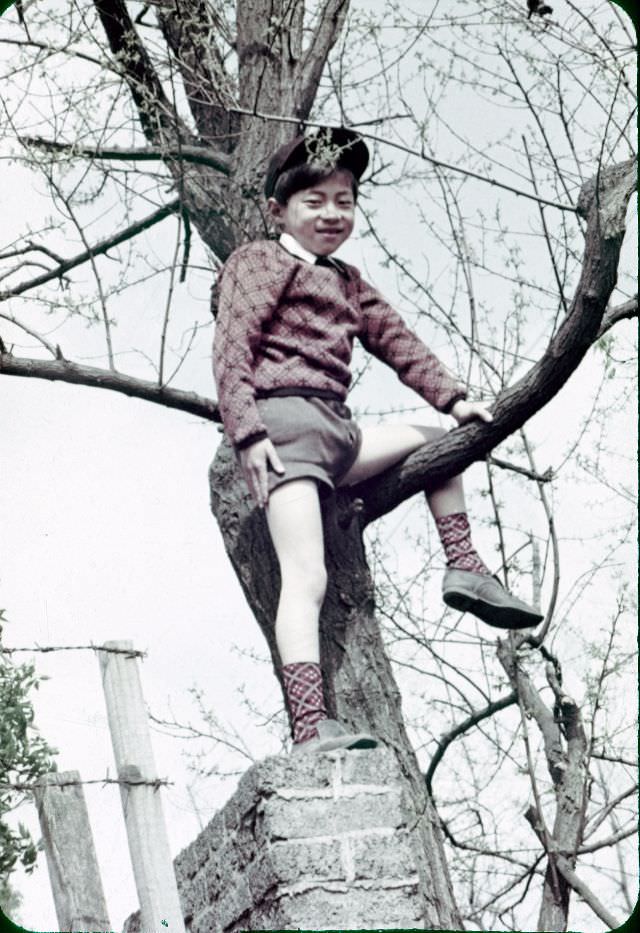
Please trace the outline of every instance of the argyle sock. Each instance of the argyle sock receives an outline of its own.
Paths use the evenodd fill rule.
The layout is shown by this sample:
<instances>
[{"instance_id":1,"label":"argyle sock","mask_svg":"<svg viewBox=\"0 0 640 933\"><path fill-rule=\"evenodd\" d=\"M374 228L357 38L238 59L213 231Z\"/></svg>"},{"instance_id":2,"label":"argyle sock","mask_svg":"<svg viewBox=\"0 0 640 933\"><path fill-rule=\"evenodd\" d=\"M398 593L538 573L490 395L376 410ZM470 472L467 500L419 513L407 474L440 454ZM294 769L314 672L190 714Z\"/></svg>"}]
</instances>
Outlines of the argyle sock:
<instances>
[{"instance_id":1,"label":"argyle sock","mask_svg":"<svg viewBox=\"0 0 640 933\"><path fill-rule=\"evenodd\" d=\"M316 723L327 718L323 695L322 676L320 665L313 662L299 662L282 666L285 690L291 715L293 738L294 744L299 744L317 736Z\"/></svg>"},{"instance_id":2,"label":"argyle sock","mask_svg":"<svg viewBox=\"0 0 640 933\"><path fill-rule=\"evenodd\" d=\"M435 519L437 528L447 561L447 566L451 568L470 571L476 573L490 575L490 572L474 548L471 539L470 528L466 512L458 512Z\"/></svg>"}]
</instances>

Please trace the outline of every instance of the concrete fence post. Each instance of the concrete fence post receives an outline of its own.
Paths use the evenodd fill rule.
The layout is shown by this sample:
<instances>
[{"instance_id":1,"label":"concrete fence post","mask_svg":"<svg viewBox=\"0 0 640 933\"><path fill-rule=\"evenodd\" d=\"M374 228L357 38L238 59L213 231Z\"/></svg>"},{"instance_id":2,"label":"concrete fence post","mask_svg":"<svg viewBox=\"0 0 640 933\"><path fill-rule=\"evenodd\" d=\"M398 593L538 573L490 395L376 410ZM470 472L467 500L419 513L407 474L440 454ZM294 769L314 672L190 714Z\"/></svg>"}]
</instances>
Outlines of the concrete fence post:
<instances>
[{"instance_id":1,"label":"concrete fence post","mask_svg":"<svg viewBox=\"0 0 640 933\"><path fill-rule=\"evenodd\" d=\"M82 785L78 771L51 772L40 779L34 791L59 929L65 931L107 931L111 929Z\"/></svg>"},{"instance_id":2,"label":"concrete fence post","mask_svg":"<svg viewBox=\"0 0 640 933\"><path fill-rule=\"evenodd\" d=\"M185 929L163 812L159 785L153 783L158 779L152 748L148 720L143 696L137 657L131 641L109 641L98 651L109 725L118 777L121 782L120 791L134 876L140 905L140 924L144 933L184 933Z\"/></svg>"}]
</instances>

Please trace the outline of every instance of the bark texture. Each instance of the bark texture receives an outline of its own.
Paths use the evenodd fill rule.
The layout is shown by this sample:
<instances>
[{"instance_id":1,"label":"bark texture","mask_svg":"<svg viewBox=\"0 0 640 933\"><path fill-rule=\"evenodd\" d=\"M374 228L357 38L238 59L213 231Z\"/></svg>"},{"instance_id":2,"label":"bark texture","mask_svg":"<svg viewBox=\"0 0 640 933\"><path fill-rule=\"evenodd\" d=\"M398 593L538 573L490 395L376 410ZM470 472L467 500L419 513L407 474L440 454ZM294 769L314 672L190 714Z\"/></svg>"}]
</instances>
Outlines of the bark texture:
<instances>
[{"instance_id":1,"label":"bark texture","mask_svg":"<svg viewBox=\"0 0 640 933\"><path fill-rule=\"evenodd\" d=\"M563 691L560 667L555 659L547 661L546 673L555 701L553 709L548 707L528 674L521 665L518 650L525 637L521 635L499 643L498 656L512 685L516 691L523 714L532 718L542 734L548 771L555 791L555 812L552 826L547 826L544 815L537 806L532 805L525 815L546 852L547 860L538 924L538 931L566 931L572 886L560 868L560 864L572 871L576 865L578 849L583 839L589 777L588 770L588 744L579 708L573 699Z\"/></svg>"}]
</instances>

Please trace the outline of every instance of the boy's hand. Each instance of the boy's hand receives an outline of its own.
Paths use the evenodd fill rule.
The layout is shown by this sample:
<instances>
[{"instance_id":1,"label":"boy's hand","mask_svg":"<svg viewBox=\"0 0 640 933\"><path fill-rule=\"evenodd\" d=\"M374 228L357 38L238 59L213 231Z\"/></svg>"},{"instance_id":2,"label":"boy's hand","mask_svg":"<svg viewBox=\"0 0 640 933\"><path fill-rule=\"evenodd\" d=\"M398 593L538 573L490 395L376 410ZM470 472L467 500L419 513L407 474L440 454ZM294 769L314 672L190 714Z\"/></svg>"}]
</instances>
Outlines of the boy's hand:
<instances>
[{"instance_id":1,"label":"boy's hand","mask_svg":"<svg viewBox=\"0 0 640 933\"><path fill-rule=\"evenodd\" d=\"M494 420L491 413L483 403L459 399L451 408L450 413L459 424L464 424L472 420L480 420L488 423Z\"/></svg>"},{"instance_id":2,"label":"boy's hand","mask_svg":"<svg viewBox=\"0 0 640 933\"><path fill-rule=\"evenodd\" d=\"M240 451L240 465L251 494L257 505L261 508L267 504L268 498L268 484L267 476L269 464L279 474L284 474L285 470L273 444L267 437Z\"/></svg>"}]
</instances>

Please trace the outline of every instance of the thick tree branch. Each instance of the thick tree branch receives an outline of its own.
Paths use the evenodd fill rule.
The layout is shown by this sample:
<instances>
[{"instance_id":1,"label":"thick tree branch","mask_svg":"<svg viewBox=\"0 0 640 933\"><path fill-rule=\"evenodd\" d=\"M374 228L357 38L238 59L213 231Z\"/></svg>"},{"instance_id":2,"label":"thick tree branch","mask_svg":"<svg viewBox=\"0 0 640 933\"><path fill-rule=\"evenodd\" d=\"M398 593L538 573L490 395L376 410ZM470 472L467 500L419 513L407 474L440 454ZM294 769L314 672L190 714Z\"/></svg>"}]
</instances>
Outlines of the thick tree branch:
<instances>
[{"instance_id":1,"label":"thick tree branch","mask_svg":"<svg viewBox=\"0 0 640 933\"><path fill-rule=\"evenodd\" d=\"M541 648L543 655L547 655L546 676L555 698L553 716L543 701L539 690L535 688L520 666L513 646L499 642L498 655L513 683L515 676L523 708L531 711L543 736L547 766L553 781L556 801L554 824L551 832L544 824L539 793L535 789L533 762L529 762L536 803L525 815L538 835L548 856L548 860L538 924L540 930L565 930L570 903L571 883L560 870L557 860L559 853L567 854L566 867L572 872L584 827L584 813L587 800L587 744L579 709L562 688L562 674L559 662ZM566 752L563 747L563 738L566 745Z\"/></svg>"},{"instance_id":2,"label":"thick tree branch","mask_svg":"<svg viewBox=\"0 0 640 933\"><path fill-rule=\"evenodd\" d=\"M111 390L195 415L210 421L221 422L216 402L188 391L179 390L112 371L81 365L65 360L42 360L17 357L10 353L0 351L0 375L8 375L37 378Z\"/></svg>"},{"instance_id":3,"label":"thick tree branch","mask_svg":"<svg viewBox=\"0 0 640 933\"><path fill-rule=\"evenodd\" d=\"M227 155L207 147L188 145L172 147L168 146L158 147L150 146L142 148L102 147L88 147L70 143L63 143L38 137L23 136L18 138L21 143L51 151L65 153L72 157L85 157L106 160L141 161L166 161L173 160L208 166L225 175L230 173L230 161Z\"/></svg>"},{"instance_id":4,"label":"thick tree branch","mask_svg":"<svg viewBox=\"0 0 640 933\"><path fill-rule=\"evenodd\" d=\"M198 142L166 96L150 57L136 30L123 0L93 0L111 49L120 66L136 106L143 131L147 139L161 150L176 151L184 145L192 147ZM225 204L223 180L206 166L184 164L184 160L169 157L166 161L174 178L184 205L192 215L192 219L206 245L223 261L236 245L236 231L231 228Z\"/></svg>"},{"instance_id":5,"label":"thick tree branch","mask_svg":"<svg viewBox=\"0 0 640 933\"><path fill-rule=\"evenodd\" d=\"M181 75L188 103L201 140L217 139L226 141L228 152L232 149L228 104L235 102L231 95L232 80L227 71L217 40L229 41L222 15L216 11L215 5L199 0L182 0L179 4L172 0L157 0L157 15L165 39L174 57Z\"/></svg>"},{"instance_id":6,"label":"thick tree branch","mask_svg":"<svg viewBox=\"0 0 640 933\"><path fill-rule=\"evenodd\" d=\"M636 162L632 159L603 171L599 177L599 189L596 196L595 179L583 186L579 202L580 213L587 218L586 241L581 275L569 312L552 338L543 356L520 380L500 394L492 410L494 419L490 424L471 423L455 429L441 439L431 443L379 477L355 488L352 493L364 500L361 521L365 525L390 511L410 496L422 490L435 488L448 478L462 472L472 463L483 459L500 443L519 428L557 394L580 363L596 339L616 280L620 250L624 234L626 206L636 186Z\"/></svg>"},{"instance_id":7,"label":"thick tree branch","mask_svg":"<svg viewBox=\"0 0 640 933\"><path fill-rule=\"evenodd\" d=\"M608 910L593 893L587 884L578 877L567 859L557 852L552 851L548 853L549 858L553 860L555 867L569 885L588 905L599 918L611 929L617 929L621 924ZM541 842L544 846L544 839L541 833L539 815L532 805L525 813L525 817Z\"/></svg>"},{"instance_id":8,"label":"thick tree branch","mask_svg":"<svg viewBox=\"0 0 640 933\"><path fill-rule=\"evenodd\" d=\"M294 94L296 116L303 120L307 119L311 110L326 61L343 28L349 8L350 0L327 0L317 15L317 26L304 54L303 62L299 71Z\"/></svg>"},{"instance_id":9,"label":"thick tree branch","mask_svg":"<svg viewBox=\"0 0 640 933\"><path fill-rule=\"evenodd\" d=\"M56 268L10 288L0 292L0 302L21 294L55 279L60 279L72 269L88 261L93 257L104 254L110 249L132 238L180 210L180 200L176 199L114 235L97 242L95 245L67 260L63 260Z\"/></svg>"},{"instance_id":10,"label":"thick tree branch","mask_svg":"<svg viewBox=\"0 0 640 933\"><path fill-rule=\"evenodd\" d=\"M621 922L606 908L596 896L588 885L581 879L577 875L573 870L568 860L563 856L557 855L555 859L556 868L571 887L584 901L599 918L611 929L616 929L621 926Z\"/></svg>"},{"instance_id":11,"label":"thick tree branch","mask_svg":"<svg viewBox=\"0 0 640 933\"><path fill-rule=\"evenodd\" d=\"M182 139L186 141L190 136L187 128L180 123L173 107L167 98L149 55L139 37L123 0L94 0L95 7L105 32L111 51L119 64L136 106L145 137L154 142L165 141L165 130L173 140L179 131Z\"/></svg>"},{"instance_id":12,"label":"thick tree branch","mask_svg":"<svg viewBox=\"0 0 640 933\"><path fill-rule=\"evenodd\" d=\"M638 316L638 297L637 293L634 297L623 303L607 310L602 320L601 326L596 337L598 338L602 336L617 323L624 319L630 319Z\"/></svg>"},{"instance_id":13,"label":"thick tree branch","mask_svg":"<svg viewBox=\"0 0 640 933\"><path fill-rule=\"evenodd\" d=\"M556 789L561 785L566 773L567 763L562 741L562 734L551 709L546 705L527 672L521 667L518 657L507 639L498 641L497 655L521 703L523 710L533 716L540 731L543 741L547 768Z\"/></svg>"}]
</instances>

